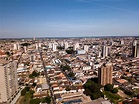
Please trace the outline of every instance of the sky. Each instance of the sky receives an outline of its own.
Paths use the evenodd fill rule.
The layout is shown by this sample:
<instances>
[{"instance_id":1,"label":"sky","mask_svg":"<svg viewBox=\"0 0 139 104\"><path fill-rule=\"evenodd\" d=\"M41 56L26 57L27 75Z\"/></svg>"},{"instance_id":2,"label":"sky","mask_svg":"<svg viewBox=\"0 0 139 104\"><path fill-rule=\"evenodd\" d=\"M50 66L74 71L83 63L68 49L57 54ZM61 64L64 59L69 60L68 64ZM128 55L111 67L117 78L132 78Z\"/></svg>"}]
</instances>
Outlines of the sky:
<instances>
[{"instance_id":1,"label":"sky","mask_svg":"<svg viewBox=\"0 0 139 104\"><path fill-rule=\"evenodd\" d=\"M96 36L131 36L135 35L138 36L139 34L139 0L0 0L0 38L17 38L40 37L75 37Z\"/></svg>"}]
</instances>

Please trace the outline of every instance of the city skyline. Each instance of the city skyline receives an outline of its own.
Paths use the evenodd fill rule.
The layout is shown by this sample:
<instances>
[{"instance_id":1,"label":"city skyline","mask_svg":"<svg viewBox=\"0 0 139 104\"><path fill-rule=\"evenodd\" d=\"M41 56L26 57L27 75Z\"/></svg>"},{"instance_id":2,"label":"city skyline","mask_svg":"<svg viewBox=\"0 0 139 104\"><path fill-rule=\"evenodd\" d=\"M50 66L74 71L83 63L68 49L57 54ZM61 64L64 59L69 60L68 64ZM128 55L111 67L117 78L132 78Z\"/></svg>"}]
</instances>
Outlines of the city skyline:
<instances>
[{"instance_id":1,"label":"city skyline","mask_svg":"<svg viewBox=\"0 0 139 104\"><path fill-rule=\"evenodd\" d=\"M139 9L138 4L139 6L139 1L137 0L40 0L0 0L0 38L15 38L42 37L72 37L95 36L130 36L135 35L137 36L139 32L138 27L139 29L139 20L138 22L139 14Z\"/></svg>"}]
</instances>

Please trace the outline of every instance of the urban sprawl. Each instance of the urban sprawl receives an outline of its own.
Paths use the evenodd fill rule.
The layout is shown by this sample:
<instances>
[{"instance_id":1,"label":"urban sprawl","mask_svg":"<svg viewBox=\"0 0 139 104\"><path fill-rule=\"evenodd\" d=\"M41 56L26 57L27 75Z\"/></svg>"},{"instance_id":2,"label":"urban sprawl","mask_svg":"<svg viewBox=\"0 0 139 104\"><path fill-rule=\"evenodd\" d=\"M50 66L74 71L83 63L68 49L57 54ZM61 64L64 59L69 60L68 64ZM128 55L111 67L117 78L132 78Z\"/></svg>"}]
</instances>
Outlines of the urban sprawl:
<instances>
[{"instance_id":1,"label":"urban sprawl","mask_svg":"<svg viewBox=\"0 0 139 104\"><path fill-rule=\"evenodd\" d=\"M1 39L0 42L0 104L139 104L139 37L105 37L103 38L60 38L56 39L48 38L16 39Z\"/></svg>"}]
</instances>

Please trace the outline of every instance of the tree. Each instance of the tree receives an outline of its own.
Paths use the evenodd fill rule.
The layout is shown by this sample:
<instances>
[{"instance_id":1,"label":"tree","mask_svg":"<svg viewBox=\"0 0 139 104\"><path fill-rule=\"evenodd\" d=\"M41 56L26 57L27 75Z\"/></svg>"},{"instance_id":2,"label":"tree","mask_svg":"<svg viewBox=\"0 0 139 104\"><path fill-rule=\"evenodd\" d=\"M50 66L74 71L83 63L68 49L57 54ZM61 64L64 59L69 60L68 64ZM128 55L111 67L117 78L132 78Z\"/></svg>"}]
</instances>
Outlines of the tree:
<instances>
[{"instance_id":1,"label":"tree","mask_svg":"<svg viewBox=\"0 0 139 104\"><path fill-rule=\"evenodd\" d=\"M25 87L26 91L29 91L30 89L30 87Z\"/></svg>"},{"instance_id":2,"label":"tree","mask_svg":"<svg viewBox=\"0 0 139 104\"><path fill-rule=\"evenodd\" d=\"M104 96L102 92L101 93L100 88L103 87L99 84L95 83L91 80L89 80L83 85L85 86L83 86L85 90L86 91L82 92L88 96L88 94L91 98L93 100Z\"/></svg>"},{"instance_id":3,"label":"tree","mask_svg":"<svg viewBox=\"0 0 139 104\"><path fill-rule=\"evenodd\" d=\"M36 83L33 83L32 86L35 87L36 85Z\"/></svg>"},{"instance_id":4,"label":"tree","mask_svg":"<svg viewBox=\"0 0 139 104\"><path fill-rule=\"evenodd\" d=\"M29 43L23 43L20 45L25 46L29 46L31 44Z\"/></svg>"},{"instance_id":5,"label":"tree","mask_svg":"<svg viewBox=\"0 0 139 104\"><path fill-rule=\"evenodd\" d=\"M23 89L21 92L21 96L24 96L26 93L26 89Z\"/></svg>"},{"instance_id":6,"label":"tree","mask_svg":"<svg viewBox=\"0 0 139 104\"><path fill-rule=\"evenodd\" d=\"M51 97L47 96L49 97L45 97L45 102L49 104L50 104L51 100Z\"/></svg>"},{"instance_id":7,"label":"tree","mask_svg":"<svg viewBox=\"0 0 139 104\"><path fill-rule=\"evenodd\" d=\"M71 69L69 65L64 65L66 66L61 65L60 68L62 68L63 71L67 70L70 71Z\"/></svg>"},{"instance_id":8,"label":"tree","mask_svg":"<svg viewBox=\"0 0 139 104\"><path fill-rule=\"evenodd\" d=\"M72 54L76 52L72 49L68 49L66 50L67 54Z\"/></svg>"},{"instance_id":9,"label":"tree","mask_svg":"<svg viewBox=\"0 0 139 104\"><path fill-rule=\"evenodd\" d=\"M117 93L118 91L117 87L116 89L115 87L112 91L112 93Z\"/></svg>"},{"instance_id":10,"label":"tree","mask_svg":"<svg viewBox=\"0 0 139 104\"><path fill-rule=\"evenodd\" d=\"M40 74L35 71L33 71L32 74L29 75L29 78L33 78L39 76Z\"/></svg>"},{"instance_id":11,"label":"tree","mask_svg":"<svg viewBox=\"0 0 139 104\"><path fill-rule=\"evenodd\" d=\"M57 46L58 51L59 50L63 50L65 48L62 46Z\"/></svg>"},{"instance_id":12,"label":"tree","mask_svg":"<svg viewBox=\"0 0 139 104\"><path fill-rule=\"evenodd\" d=\"M12 55L11 54L11 53L7 51L7 52L4 53L8 56Z\"/></svg>"},{"instance_id":13,"label":"tree","mask_svg":"<svg viewBox=\"0 0 139 104\"><path fill-rule=\"evenodd\" d=\"M107 91L112 91L113 89L113 85L111 84L107 84L104 86L104 90Z\"/></svg>"},{"instance_id":14,"label":"tree","mask_svg":"<svg viewBox=\"0 0 139 104\"><path fill-rule=\"evenodd\" d=\"M30 104L40 104L41 100L42 99L37 98L36 99L32 99L30 100Z\"/></svg>"},{"instance_id":15,"label":"tree","mask_svg":"<svg viewBox=\"0 0 139 104\"><path fill-rule=\"evenodd\" d=\"M66 88L66 91L70 91L71 89L68 85Z\"/></svg>"}]
</instances>

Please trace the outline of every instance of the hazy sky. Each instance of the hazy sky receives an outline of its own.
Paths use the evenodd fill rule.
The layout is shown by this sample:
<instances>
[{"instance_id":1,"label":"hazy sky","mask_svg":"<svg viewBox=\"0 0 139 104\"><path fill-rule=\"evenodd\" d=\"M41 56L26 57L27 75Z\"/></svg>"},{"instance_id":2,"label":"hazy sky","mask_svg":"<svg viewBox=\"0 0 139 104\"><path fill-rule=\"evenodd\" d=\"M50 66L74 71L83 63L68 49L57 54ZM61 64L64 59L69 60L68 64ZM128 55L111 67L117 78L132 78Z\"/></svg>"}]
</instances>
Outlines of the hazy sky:
<instances>
[{"instance_id":1,"label":"hazy sky","mask_svg":"<svg viewBox=\"0 0 139 104\"><path fill-rule=\"evenodd\" d=\"M60 37L69 37L78 36L107 36L122 35L120 36L127 35L139 35L139 0L0 0L0 38L8 37L15 37L13 38L20 37L35 37L33 36L40 37L55 37L53 36Z\"/></svg>"}]
</instances>

